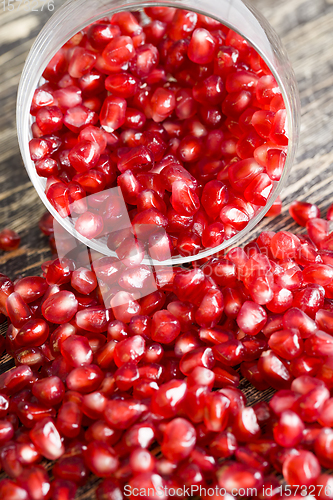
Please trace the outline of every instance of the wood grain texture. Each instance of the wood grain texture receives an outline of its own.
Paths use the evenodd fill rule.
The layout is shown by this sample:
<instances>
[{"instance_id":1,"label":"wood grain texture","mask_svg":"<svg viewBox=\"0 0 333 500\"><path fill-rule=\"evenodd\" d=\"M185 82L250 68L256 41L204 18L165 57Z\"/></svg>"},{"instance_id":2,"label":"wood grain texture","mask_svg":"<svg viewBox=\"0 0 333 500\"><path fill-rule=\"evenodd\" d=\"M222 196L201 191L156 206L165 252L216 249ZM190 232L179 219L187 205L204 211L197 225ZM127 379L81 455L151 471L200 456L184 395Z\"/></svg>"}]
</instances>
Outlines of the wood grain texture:
<instances>
[{"instance_id":1,"label":"wood grain texture","mask_svg":"<svg viewBox=\"0 0 333 500\"><path fill-rule=\"evenodd\" d=\"M252 0L253 4L264 14L281 37L285 45L297 77L302 105L302 115L301 138L296 161L292 170L287 186L282 195L284 206L281 216L273 220L265 218L252 234L251 239L263 230L290 229L299 233L301 228L295 225L288 215L288 204L294 199L305 200L319 204L324 216L332 200L333 184L333 37L333 0ZM47 239L41 235L37 225L39 219L45 210L29 180L22 162L17 143L15 123L15 104L18 83L25 59L35 37L50 15L49 11L25 12L22 7L11 11L0 11L0 185L0 228L10 227L19 232L22 238L22 245L17 251L9 254L0 253L0 271L14 278L39 272L40 264L50 257ZM243 381L241 385L251 403L261 400L268 400L272 393L271 389L259 394ZM78 499L93 500L95 487L99 480L95 479L79 490ZM1 372L13 365L8 355L1 360ZM55 0L55 8L59 7L63 2ZM5 325L0 327L0 333L5 334Z\"/></svg>"}]
</instances>

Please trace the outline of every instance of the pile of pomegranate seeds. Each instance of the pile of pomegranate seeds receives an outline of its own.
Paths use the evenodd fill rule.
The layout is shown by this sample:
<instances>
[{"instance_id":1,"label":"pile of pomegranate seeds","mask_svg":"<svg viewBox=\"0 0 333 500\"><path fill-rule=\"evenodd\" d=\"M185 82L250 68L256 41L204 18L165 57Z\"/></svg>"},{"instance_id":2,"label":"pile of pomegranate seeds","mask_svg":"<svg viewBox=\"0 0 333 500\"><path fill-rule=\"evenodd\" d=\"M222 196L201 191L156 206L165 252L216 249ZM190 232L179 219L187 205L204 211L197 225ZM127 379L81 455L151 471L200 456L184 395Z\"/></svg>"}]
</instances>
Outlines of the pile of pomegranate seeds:
<instances>
[{"instance_id":1,"label":"pile of pomegranate seeds","mask_svg":"<svg viewBox=\"0 0 333 500\"><path fill-rule=\"evenodd\" d=\"M7 251L11 251L15 250L19 247L21 240L21 239L17 232L14 231L10 229L7 228L0 231L0 250Z\"/></svg>"},{"instance_id":2,"label":"pile of pomegranate seeds","mask_svg":"<svg viewBox=\"0 0 333 500\"><path fill-rule=\"evenodd\" d=\"M121 12L92 24L69 40L50 61L43 74L46 82L35 90L30 113L36 118L32 128L33 138L30 142L30 153L38 175L46 179L46 197L62 217L71 217L77 231L88 239L112 237L127 222L136 238L146 245L149 237L173 255L190 256L219 245L245 228L253 217L264 207L283 171L288 147L287 115L281 92L269 69L259 55L241 36L215 20L193 12L172 8L150 7L141 12ZM269 215L276 215L282 206L277 202ZM161 259L153 250L151 257Z\"/></svg>"},{"instance_id":3,"label":"pile of pomegranate seeds","mask_svg":"<svg viewBox=\"0 0 333 500\"><path fill-rule=\"evenodd\" d=\"M290 211L307 227L308 235L295 235L290 232L265 232L243 249L238 247L189 269L171 268L157 279L158 271L150 275L146 267L132 262L126 267L105 257L80 267L68 258L49 262L42 266L44 275L17 279L14 283L5 275L0 275L0 312L8 322L6 338L1 337L0 349L14 358L16 366L0 376L0 462L8 478L0 481L0 500L71 500L92 473L103 479L96 491L97 500L122 499L126 491L134 500L136 488L164 488L166 499L171 488L219 488L215 493L199 494L203 499L229 497L241 488L256 488L260 499L272 497L264 492L271 488L279 495L284 494L274 473L282 473L287 483L319 498L332 498L332 477L320 470L333 467L333 397L333 229L330 222L319 217L317 206L295 202ZM246 406L246 398L239 388L240 374L261 391L270 388L277 390L269 403L260 402L251 407ZM41 460L54 460L52 482ZM147 294L147 282L155 279L157 290ZM41 227L50 234L50 225L44 216ZM103 297L108 297L107 308Z\"/></svg>"}]
</instances>

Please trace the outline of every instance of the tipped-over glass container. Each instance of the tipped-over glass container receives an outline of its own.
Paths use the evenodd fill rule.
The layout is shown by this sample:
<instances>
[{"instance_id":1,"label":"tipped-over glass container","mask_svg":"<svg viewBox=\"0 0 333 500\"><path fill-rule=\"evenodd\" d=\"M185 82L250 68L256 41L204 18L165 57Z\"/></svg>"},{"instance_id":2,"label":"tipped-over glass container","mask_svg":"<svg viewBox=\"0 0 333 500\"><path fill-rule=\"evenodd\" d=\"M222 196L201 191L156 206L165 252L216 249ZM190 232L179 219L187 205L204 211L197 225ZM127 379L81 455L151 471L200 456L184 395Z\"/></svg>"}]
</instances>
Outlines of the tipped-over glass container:
<instances>
[{"instance_id":1,"label":"tipped-over glass container","mask_svg":"<svg viewBox=\"0 0 333 500\"><path fill-rule=\"evenodd\" d=\"M128 0L69 0L51 17L38 36L28 56L22 75L19 88L17 104L17 125L19 144L27 172L42 201L56 220L59 232L61 228L76 241L78 240L92 250L106 256L116 256L115 251L106 241L112 239L112 234L101 234L98 238L88 239L75 229L75 217L61 217L45 195L46 179L38 176L29 152L29 142L32 138L31 126L34 120L30 113L30 108L35 89L43 82L42 74L46 66L57 51L76 33L88 25L104 17L110 17L115 13L126 10L143 12L144 7L165 6L189 10L208 16L222 23L242 36L257 52L270 69L278 84L283 97L287 115L289 141L285 166L280 180L276 181L266 205L258 208L255 214L245 228L221 244L212 248L205 248L195 255L168 255L163 262L155 262L153 254L147 253L143 262L159 265L180 265L213 255L228 247L233 246L256 226L270 208L285 185L294 159L299 133L299 124L300 120L298 92L294 74L285 51L278 36L263 16L246 1L236 0L185 0L177 2L156 1L146 1L138 3ZM127 213L126 204L123 202L123 210L126 214L121 227L117 226L117 230L129 227L131 223ZM113 188L108 191L116 190L119 195L118 188Z\"/></svg>"}]
</instances>

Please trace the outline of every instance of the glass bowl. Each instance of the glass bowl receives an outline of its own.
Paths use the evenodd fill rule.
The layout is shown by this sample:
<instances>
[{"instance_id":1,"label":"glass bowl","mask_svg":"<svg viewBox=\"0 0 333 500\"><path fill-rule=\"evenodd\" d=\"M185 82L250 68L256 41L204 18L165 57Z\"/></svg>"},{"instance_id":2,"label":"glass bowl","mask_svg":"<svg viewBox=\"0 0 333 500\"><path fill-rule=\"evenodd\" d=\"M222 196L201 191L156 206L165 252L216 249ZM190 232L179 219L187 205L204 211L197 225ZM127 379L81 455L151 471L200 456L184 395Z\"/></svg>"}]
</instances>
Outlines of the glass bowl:
<instances>
[{"instance_id":1,"label":"glass bowl","mask_svg":"<svg viewBox=\"0 0 333 500\"><path fill-rule=\"evenodd\" d=\"M287 112L289 139L286 162L281 179L274 183L274 188L266 205L260 208L245 228L218 246L200 251L197 255L183 256L171 256L162 262L163 265L180 265L213 255L228 247L233 246L256 226L270 208L285 185L294 159L299 136L300 114L299 97L294 73L280 39L268 22L255 8L245 1L235 0L187 0L176 2L156 1L147 1L138 3L127 0L69 0L54 13L39 34L30 51L23 70L19 86L17 104L17 128L19 144L24 163L29 176L42 201L59 224L73 237L100 254L107 256L115 256L115 252L109 249L106 243L106 237L89 240L76 231L73 220L69 217L63 219L50 203L45 194L46 179L38 176L29 153L29 142L32 138L31 126L34 118L30 115L30 106L34 92L42 80L42 74L46 66L54 55L67 41L80 30L99 19L123 10L142 11L144 7L165 6L189 10L208 16L219 21L239 34L252 45L269 67L281 90ZM154 260L147 256L144 261L154 264Z\"/></svg>"}]
</instances>

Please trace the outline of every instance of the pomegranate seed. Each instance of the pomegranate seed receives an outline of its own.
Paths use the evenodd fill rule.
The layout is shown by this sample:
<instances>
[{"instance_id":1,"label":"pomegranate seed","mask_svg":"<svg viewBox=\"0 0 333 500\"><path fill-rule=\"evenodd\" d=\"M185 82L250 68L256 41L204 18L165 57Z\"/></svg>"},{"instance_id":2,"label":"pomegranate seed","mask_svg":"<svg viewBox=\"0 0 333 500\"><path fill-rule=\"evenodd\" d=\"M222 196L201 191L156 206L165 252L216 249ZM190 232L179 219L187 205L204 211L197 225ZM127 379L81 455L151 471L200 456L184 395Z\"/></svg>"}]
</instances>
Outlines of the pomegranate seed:
<instances>
[{"instance_id":1,"label":"pomegranate seed","mask_svg":"<svg viewBox=\"0 0 333 500\"><path fill-rule=\"evenodd\" d=\"M137 400L133 399L129 400L118 400L110 400L107 404L104 414L105 419L110 426L117 429L127 429L136 422L145 409L146 407Z\"/></svg>"},{"instance_id":2,"label":"pomegranate seed","mask_svg":"<svg viewBox=\"0 0 333 500\"><path fill-rule=\"evenodd\" d=\"M90 364L92 362L93 354L88 342L88 341L85 337L74 335L72 335L67 338L61 343L61 352L65 359L70 364L75 367L82 366L86 364Z\"/></svg>"},{"instance_id":3,"label":"pomegranate seed","mask_svg":"<svg viewBox=\"0 0 333 500\"><path fill-rule=\"evenodd\" d=\"M188 49L188 55L189 59L195 63L200 64L206 64L212 62L214 55L216 43L213 36L207 30L203 28L196 28L192 34L191 40Z\"/></svg>"},{"instance_id":4,"label":"pomegranate seed","mask_svg":"<svg viewBox=\"0 0 333 500\"><path fill-rule=\"evenodd\" d=\"M55 406L59 404L62 400L64 396L65 392L64 384L59 377L56 376L38 380L33 384L32 391L33 395L38 399L40 403L44 404L47 406Z\"/></svg>"},{"instance_id":5,"label":"pomegranate seed","mask_svg":"<svg viewBox=\"0 0 333 500\"><path fill-rule=\"evenodd\" d=\"M104 376L101 370L98 366L92 364L75 368L67 375L66 380L66 384L69 390L77 391L77 392L85 394L95 391L99 388L103 380Z\"/></svg>"},{"instance_id":6,"label":"pomegranate seed","mask_svg":"<svg viewBox=\"0 0 333 500\"><path fill-rule=\"evenodd\" d=\"M171 115L176 106L176 101L175 96L173 92L160 87L156 89L151 98L151 103L152 117L153 121L158 123L162 121L166 118Z\"/></svg>"},{"instance_id":7,"label":"pomegranate seed","mask_svg":"<svg viewBox=\"0 0 333 500\"><path fill-rule=\"evenodd\" d=\"M116 455L114 450L106 443L100 442L92 442L88 444L88 445L86 450L84 454L84 459L87 466L93 473L99 477L107 477L117 469L119 465L118 459Z\"/></svg>"},{"instance_id":8,"label":"pomegranate seed","mask_svg":"<svg viewBox=\"0 0 333 500\"><path fill-rule=\"evenodd\" d=\"M27 321L24 325L19 331L15 339L16 344L19 346L40 346L45 343L49 335L49 327L47 323L42 319L32 319Z\"/></svg>"},{"instance_id":9,"label":"pomegranate seed","mask_svg":"<svg viewBox=\"0 0 333 500\"><path fill-rule=\"evenodd\" d=\"M91 293L97 286L97 282L96 277L94 272L82 267L73 272L71 276L71 286L80 293L87 295Z\"/></svg>"},{"instance_id":10,"label":"pomegranate seed","mask_svg":"<svg viewBox=\"0 0 333 500\"><path fill-rule=\"evenodd\" d=\"M181 405L184 400L186 393L186 382L179 380L173 380L161 385L158 390L154 393L151 402L152 408L155 414L161 415L165 418L170 418L176 415Z\"/></svg>"},{"instance_id":11,"label":"pomegranate seed","mask_svg":"<svg viewBox=\"0 0 333 500\"><path fill-rule=\"evenodd\" d=\"M0 491L1 497L5 500L28 500L29 496L28 491L19 485L14 481L10 479L3 479L0 483Z\"/></svg>"},{"instance_id":12,"label":"pomegranate seed","mask_svg":"<svg viewBox=\"0 0 333 500\"><path fill-rule=\"evenodd\" d=\"M30 437L36 448L44 457L50 460L54 460L59 458L63 454L65 450L59 434L51 418L45 418L39 422L38 421L30 432Z\"/></svg>"},{"instance_id":13,"label":"pomegranate seed","mask_svg":"<svg viewBox=\"0 0 333 500\"><path fill-rule=\"evenodd\" d=\"M21 278L15 282L14 290L19 294L26 303L30 303L42 297L46 291L48 287L46 282L44 278L36 276L27 277Z\"/></svg>"},{"instance_id":14,"label":"pomegranate seed","mask_svg":"<svg viewBox=\"0 0 333 500\"><path fill-rule=\"evenodd\" d=\"M320 469L320 465L317 459L314 454L308 451L301 450L297 455L290 456L284 461L283 466L283 474L287 482L292 485L303 485L308 486L312 484L318 477L321 471Z\"/></svg>"},{"instance_id":15,"label":"pomegranate seed","mask_svg":"<svg viewBox=\"0 0 333 500\"><path fill-rule=\"evenodd\" d=\"M282 331L274 332L270 337L268 343L269 347L278 355L284 359L288 359L291 360L297 358L302 352L303 348L302 341L299 334L297 330L280 330Z\"/></svg>"},{"instance_id":16,"label":"pomegranate seed","mask_svg":"<svg viewBox=\"0 0 333 500\"><path fill-rule=\"evenodd\" d=\"M184 39L189 34L193 31L197 23L197 14L191 11L176 9L175 15L172 20L172 24L169 27L168 33L171 39L176 41L177 40Z\"/></svg>"},{"instance_id":17,"label":"pomegranate seed","mask_svg":"<svg viewBox=\"0 0 333 500\"><path fill-rule=\"evenodd\" d=\"M180 332L180 324L177 318L170 312L165 310L155 312L153 316L152 323L152 330L151 337L154 341L159 342L163 344L168 344L174 340L178 336Z\"/></svg>"},{"instance_id":18,"label":"pomegranate seed","mask_svg":"<svg viewBox=\"0 0 333 500\"><path fill-rule=\"evenodd\" d=\"M260 488L263 481L263 477L262 473L258 470L250 468L244 464L227 462L218 472L218 484L220 488L225 488L226 491L230 493L236 489L242 488L245 484L249 488Z\"/></svg>"},{"instance_id":19,"label":"pomegranate seed","mask_svg":"<svg viewBox=\"0 0 333 500\"><path fill-rule=\"evenodd\" d=\"M51 323L62 324L66 323L72 319L77 312L78 304L77 300L72 292L69 292L64 290L54 294L49 297L43 302L42 309L42 313L45 319Z\"/></svg>"},{"instance_id":20,"label":"pomegranate seed","mask_svg":"<svg viewBox=\"0 0 333 500\"><path fill-rule=\"evenodd\" d=\"M267 321L267 315L265 310L260 306L253 302L247 301L243 303L243 304L237 316L237 323L240 328L247 334L252 335L257 335L265 325Z\"/></svg>"},{"instance_id":21,"label":"pomegranate seed","mask_svg":"<svg viewBox=\"0 0 333 500\"><path fill-rule=\"evenodd\" d=\"M276 427L274 427L274 438L277 443L281 446L288 447L292 447L297 445L301 442L305 426L299 416L294 412L290 410L287 410L281 413L279 421Z\"/></svg>"},{"instance_id":22,"label":"pomegranate seed","mask_svg":"<svg viewBox=\"0 0 333 500\"><path fill-rule=\"evenodd\" d=\"M195 428L186 420L182 418L176 418L164 426L166 427L163 434L162 451L166 458L179 462L189 456L194 448L196 440L196 435Z\"/></svg>"},{"instance_id":23,"label":"pomegranate seed","mask_svg":"<svg viewBox=\"0 0 333 500\"><path fill-rule=\"evenodd\" d=\"M32 313L29 307L24 301L22 297L16 292L12 292L8 297L6 301L6 310L9 317L14 327L19 328L23 326L32 316Z\"/></svg>"},{"instance_id":24,"label":"pomegranate seed","mask_svg":"<svg viewBox=\"0 0 333 500\"><path fill-rule=\"evenodd\" d=\"M53 467L52 472L56 479L64 480L65 482L72 481L78 485L83 485L86 483L88 475L88 471L86 467L82 458L78 456L70 456L66 457L62 457Z\"/></svg>"},{"instance_id":25,"label":"pomegranate seed","mask_svg":"<svg viewBox=\"0 0 333 500\"><path fill-rule=\"evenodd\" d=\"M145 346L145 340L139 335L135 335L116 344L114 356L115 356L115 364L119 367L129 362L138 363L144 354Z\"/></svg>"},{"instance_id":26,"label":"pomegranate seed","mask_svg":"<svg viewBox=\"0 0 333 500\"><path fill-rule=\"evenodd\" d=\"M258 363L258 368L260 372L267 382L273 387L277 389L286 389L290 387L291 381L292 378L287 366L273 351L268 350L263 352L260 357Z\"/></svg>"},{"instance_id":27,"label":"pomegranate seed","mask_svg":"<svg viewBox=\"0 0 333 500\"><path fill-rule=\"evenodd\" d=\"M52 483L52 499L55 500L74 500L75 498L77 486L71 481L56 478Z\"/></svg>"}]
</instances>

